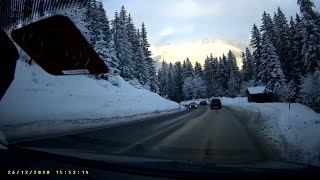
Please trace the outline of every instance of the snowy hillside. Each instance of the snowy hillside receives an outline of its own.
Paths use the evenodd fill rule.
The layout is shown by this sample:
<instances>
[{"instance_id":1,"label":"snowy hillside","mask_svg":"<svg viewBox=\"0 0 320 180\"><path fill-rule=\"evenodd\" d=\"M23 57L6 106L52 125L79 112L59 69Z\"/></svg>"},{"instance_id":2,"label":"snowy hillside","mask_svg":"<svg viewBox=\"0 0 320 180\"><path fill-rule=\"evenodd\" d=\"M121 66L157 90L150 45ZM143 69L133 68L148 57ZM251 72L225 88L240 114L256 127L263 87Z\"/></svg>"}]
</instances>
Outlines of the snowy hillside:
<instances>
[{"instance_id":1,"label":"snowy hillside","mask_svg":"<svg viewBox=\"0 0 320 180\"><path fill-rule=\"evenodd\" d=\"M235 110L241 112L241 109L250 113L250 119L248 123L253 126L257 122L256 127L261 134L267 138L269 142L277 146L280 151L282 151L282 156L289 160L303 162L309 164L311 163L319 165L320 161L318 160L320 151L320 114L304 105L296 103L291 104L290 111L289 108L288 103L248 103L245 98L222 98L222 104Z\"/></svg>"},{"instance_id":2,"label":"snowy hillside","mask_svg":"<svg viewBox=\"0 0 320 180\"><path fill-rule=\"evenodd\" d=\"M6 128L19 127L23 125L31 124L42 121L43 125L50 120L55 122L58 120L96 119L106 118L106 119L132 116L142 114L158 113L162 111L172 111L180 108L177 103L167 100L152 92L142 89L138 89L130 85L119 76L111 77L109 81L101 80L97 81L86 76L53 76L47 73L43 70L35 63L31 66L19 60L17 63L15 79L0 103L0 130L6 130Z\"/></svg>"}]
</instances>

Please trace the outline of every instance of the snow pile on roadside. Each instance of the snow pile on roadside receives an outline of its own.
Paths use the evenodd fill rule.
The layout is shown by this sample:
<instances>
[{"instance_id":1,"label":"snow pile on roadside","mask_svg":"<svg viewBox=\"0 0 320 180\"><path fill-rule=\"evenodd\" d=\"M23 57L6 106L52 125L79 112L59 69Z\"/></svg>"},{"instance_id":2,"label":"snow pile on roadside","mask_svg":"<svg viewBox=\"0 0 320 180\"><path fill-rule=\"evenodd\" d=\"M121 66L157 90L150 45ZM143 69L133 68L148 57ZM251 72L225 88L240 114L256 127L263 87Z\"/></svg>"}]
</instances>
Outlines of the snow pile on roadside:
<instances>
[{"instance_id":1,"label":"snow pile on roadside","mask_svg":"<svg viewBox=\"0 0 320 180\"><path fill-rule=\"evenodd\" d=\"M225 97L214 97L220 99L223 106L224 103L230 104L237 103L248 103L247 100L247 98L245 97L228 98ZM185 101L183 101L179 104L186 106L184 105L188 105L192 102L196 102L194 103L200 104L201 101L207 101L208 105L210 103L210 99L212 98L207 98L203 99L197 99Z\"/></svg>"},{"instance_id":2,"label":"snow pile on roadside","mask_svg":"<svg viewBox=\"0 0 320 180\"><path fill-rule=\"evenodd\" d=\"M239 105L248 104L247 97L238 97L232 98L222 97L218 99L222 100L221 101L222 105L227 104L234 104Z\"/></svg>"},{"instance_id":3,"label":"snow pile on roadside","mask_svg":"<svg viewBox=\"0 0 320 180\"><path fill-rule=\"evenodd\" d=\"M19 127L37 122L44 121L50 125L49 121L86 119L115 118L133 116L138 114L159 113L163 111L173 111L179 109L179 104L165 99L155 93L142 89L135 88L119 76L111 77L109 81L101 80L98 81L82 75L68 76L53 76L47 73L36 64L30 66L19 60L16 68L15 79L0 103L0 130L6 131L9 128Z\"/></svg>"},{"instance_id":4,"label":"snow pile on roadside","mask_svg":"<svg viewBox=\"0 0 320 180\"><path fill-rule=\"evenodd\" d=\"M274 140L274 144L278 146L278 149L282 151L284 157L290 160L290 159L309 164L320 165L320 115L311 109L301 104L295 103L291 104L290 109L288 103L249 103L240 98L230 99L232 98L223 98L223 105L244 109L252 113L260 113L262 117L261 121L264 120L264 127L259 127L264 136Z\"/></svg>"},{"instance_id":5,"label":"snow pile on roadside","mask_svg":"<svg viewBox=\"0 0 320 180\"><path fill-rule=\"evenodd\" d=\"M4 134L0 131L0 149L7 149L7 147L6 147L8 144L7 140Z\"/></svg>"},{"instance_id":6,"label":"snow pile on roadside","mask_svg":"<svg viewBox=\"0 0 320 180\"><path fill-rule=\"evenodd\" d=\"M194 100L182 101L180 104L184 106L188 105L192 102L195 102L196 104L200 104L201 101L207 101L208 104L209 102L209 100L207 99L196 99Z\"/></svg>"}]
</instances>

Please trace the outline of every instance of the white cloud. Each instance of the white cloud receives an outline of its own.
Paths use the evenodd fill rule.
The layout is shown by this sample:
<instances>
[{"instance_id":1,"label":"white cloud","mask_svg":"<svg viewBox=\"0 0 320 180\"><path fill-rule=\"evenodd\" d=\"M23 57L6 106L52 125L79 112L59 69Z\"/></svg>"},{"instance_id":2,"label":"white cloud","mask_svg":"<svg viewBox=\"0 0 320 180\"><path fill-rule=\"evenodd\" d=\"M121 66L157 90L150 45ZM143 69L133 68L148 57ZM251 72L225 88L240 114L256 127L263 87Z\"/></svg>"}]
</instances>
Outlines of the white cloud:
<instances>
[{"instance_id":1,"label":"white cloud","mask_svg":"<svg viewBox=\"0 0 320 180\"><path fill-rule=\"evenodd\" d=\"M201 3L200 1L190 0L176 0L178 1L174 1L166 6L164 6L162 10L166 13L166 15L176 19L182 20L183 19L193 19L206 16L213 15L220 13L222 10L220 3L208 1L205 3Z\"/></svg>"},{"instance_id":2,"label":"white cloud","mask_svg":"<svg viewBox=\"0 0 320 180\"><path fill-rule=\"evenodd\" d=\"M179 34L186 33L190 33L194 32L194 27L192 26L187 26L181 27L182 26L175 28L177 29L170 27L166 28L162 30L159 34L161 36L167 36L177 33L181 33Z\"/></svg>"},{"instance_id":3,"label":"white cloud","mask_svg":"<svg viewBox=\"0 0 320 180\"><path fill-rule=\"evenodd\" d=\"M167 36L171 35L175 32L174 29L173 29L169 27L170 28L166 28L162 31L161 31L159 35L162 36Z\"/></svg>"}]
</instances>

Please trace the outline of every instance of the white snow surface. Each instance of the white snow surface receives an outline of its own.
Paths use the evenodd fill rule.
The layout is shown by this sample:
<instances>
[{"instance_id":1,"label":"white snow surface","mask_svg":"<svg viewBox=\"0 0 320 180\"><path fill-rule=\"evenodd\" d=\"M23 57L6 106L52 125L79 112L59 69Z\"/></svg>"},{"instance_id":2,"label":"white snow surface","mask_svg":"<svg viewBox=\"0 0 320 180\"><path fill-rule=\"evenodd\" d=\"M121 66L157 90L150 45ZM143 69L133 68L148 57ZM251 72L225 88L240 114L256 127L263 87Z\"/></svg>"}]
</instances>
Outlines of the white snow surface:
<instances>
[{"instance_id":1,"label":"white snow surface","mask_svg":"<svg viewBox=\"0 0 320 180\"><path fill-rule=\"evenodd\" d=\"M249 87L248 90L250 94L259 94L264 93L266 87L264 86L258 86L254 87Z\"/></svg>"},{"instance_id":2,"label":"white snow surface","mask_svg":"<svg viewBox=\"0 0 320 180\"><path fill-rule=\"evenodd\" d=\"M246 98L238 97L236 98L222 98L222 105L237 109L241 108L252 113L260 113L264 122L264 127L258 127L263 135L274 140L275 144L282 152L284 157L289 160L293 159L294 161L298 161L303 163L312 164L320 166L320 114L306 106L298 103L294 103L290 105L290 111L288 103L248 103ZM283 137L286 141L282 141ZM284 144L281 142L287 142Z\"/></svg>"},{"instance_id":3,"label":"white snow surface","mask_svg":"<svg viewBox=\"0 0 320 180\"><path fill-rule=\"evenodd\" d=\"M103 80L96 80L83 75L61 76L53 76L47 73L34 62L31 66L18 59L15 76L15 79L0 102L0 128L7 137L8 141L14 139L19 139L32 134L34 136L47 134L49 130L59 134L59 129L65 133L75 128L79 128L80 125L85 126L91 123L90 127L100 125L105 125L106 120L110 124L114 124L126 121L137 119L141 117L148 117L152 114L159 114L165 112L172 112L179 109L179 104L165 99L157 94L144 89L137 89L131 85L119 76L110 77L109 81Z\"/></svg>"},{"instance_id":4,"label":"white snow surface","mask_svg":"<svg viewBox=\"0 0 320 180\"><path fill-rule=\"evenodd\" d=\"M209 99L196 99L194 100L183 101L179 103L183 106L189 105L191 102L195 102L196 104L200 104L201 101L207 101L207 103L209 103Z\"/></svg>"}]
</instances>

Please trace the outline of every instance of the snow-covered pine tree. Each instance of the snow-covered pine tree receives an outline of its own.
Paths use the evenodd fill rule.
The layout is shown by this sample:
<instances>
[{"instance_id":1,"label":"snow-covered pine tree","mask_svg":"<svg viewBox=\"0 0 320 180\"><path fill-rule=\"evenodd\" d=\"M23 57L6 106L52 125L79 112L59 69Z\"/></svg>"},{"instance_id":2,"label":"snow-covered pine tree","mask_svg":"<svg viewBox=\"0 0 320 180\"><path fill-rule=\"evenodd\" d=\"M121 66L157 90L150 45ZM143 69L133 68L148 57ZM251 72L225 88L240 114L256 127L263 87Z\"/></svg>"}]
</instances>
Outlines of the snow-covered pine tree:
<instances>
[{"instance_id":1,"label":"snow-covered pine tree","mask_svg":"<svg viewBox=\"0 0 320 180\"><path fill-rule=\"evenodd\" d=\"M236 96L240 91L240 87L238 87L235 73L233 72L231 72L230 75L229 79L227 83L228 83L228 88L227 95L230 96Z\"/></svg>"},{"instance_id":2,"label":"snow-covered pine tree","mask_svg":"<svg viewBox=\"0 0 320 180\"><path fill-rule=\"evenodd\" d=\"M186 60L183 60L182 68L183 72L183 80L185 80L188 76L187 69L187 65Z\"/></svg>"},{"instance_id":3,"label":"snow-covered pine tree","mask_svg":"<svg viewBox=\"0 0 320 180\"><path fill-rule=\"evenodd\" d=\"M147 31L144 23L142 23L141 30L141 35L143 48L144 54L145 55L148 68L149 74L150 74L149 78L151 91L155 92L159 90L158 89L159 84L157 81L155 70L155 63L151 56L152 56L152 54L150 50L149 51L150 45L148 41L147 35Z\"/></svg>"},{"instance_id":4,"label":"snow-covered pine tree","mask_svg":"<svg viewBox=\"0 0 320 180\"><path fill-rule=\"evenodd\" d=\"M241 82L240 79L240 75L238 67L236 62L236 58L232 51L230 49L228 53L227 57L228 56L227 60L229 68L229 72L228 87L228 92L227 90L228 95L236 95L238 94L240 90L240 86Z\"/></svg>"},{"instance_id":5,"label":"snow-covered pine tree","mask_svg":"<svg viewBox=\"0 0 320 180\"><path fill-rule=\"evenodd\" d=\"M242 79L245 83L246 82L248 81L247 68L248 70L247 65L248 67L247 60L245 54L245 52L242 52L242 56L241 54L242 60L242 67L241 71L243 79L242 77Z\"/></svg>"},{"instance_id":6,"label":"snow-covered pine tree","mask_svg":"<svg viewBox=\"0 0 320 180\"><path fill-rule=\"evenodd\" d=\"M187 68L186 71L186 77L193 77L194 75L194 69L191 62L187 56L186 61Z\"/></svg>"},{"instance_id":7,"label":"snow-covered pine tree","mask_svg":"<svg viewBox=\"0 0 320 180\"><path fill-rule=\"evenodd\" d=\"M204 79L207 89L207 95L211 97L212 96L216 96L218 93L219 84L218 81L218 62L216 57L215 59L211 53L209 58L207 55L204 66Z\"/></svg>"},{"instance_id":8,"label":"snow-covered pine tree","mask_svg":"<svg viewBox=\"0 0 320 180\"><path fill-rule=\"evenodd\" d=\"M266 87L269 91L274 93L276 100L284 101L286 83L286 79L283 73L279 59L279 58L276 53L276 50L268 36L264 36L262 42L262 48L261 63L259 69L260 73L258 75L258 79L259 85L266 85Z\"/></svg>"},{"instance_id":9,"label":"snow-covered pine tree","mask_svg":"<svg viewBox=\"0 0 320 180\"><path fill-rule=\"evenodd\" d=\"M193 83L193 77L189 77L184 80L183 88L183 92L185 100L190 100L194 98L193 95L194 86Z\"/></svg>"},{"instance_id":10,"label":"snow-covered pine tree","mask_svg":"<svg viewBox=\"0 0 320 180\"><path fill-rule=\"evenodd\" d=\"M270 50L267 48L270 42L274 48L275 47L276 41L276 37L274 25L272 20L269 14L264 11L262 15L262 24L260 28L261 36L261 50L260 59L255 62L256 68L255 81L254 85L265 85L268 81L268 73L266 69L267 64L267 60L269 56Z\"/></svg>"},{"instance_id":11,"label":"snow-covered pine tree","mask_svg":"<svg viewBox=\"0 0 320 180\"><path fill-rule=\"evenodd\" d=\"M301 52L304 68L307 70L302 74L306 76L303 80L303 84L301 85L301 89L299 94L302 102L308 105L317 111L320 111L320 50L320 22L319 13L314 10L314 5L313 1L309 0L297 0L300 7L301 17L301 22L297 25L298 29L298 34L302 40L302 48Z\"/></svg>"},{"instance_id":12,"label":"snow-covered pine tree","mask_svg":"<svg viewBox=\"0 0 320 180\"><path fill-rule=\"evenodd\" d=\"M264 11L262 17L262 24L260 28L260 29L262 36L268 36L269 39L273 46L275 46L277 43L277 38L274 24L272 19L270 15Z\"/></svg>"},{"instance_id":13,"label":"snow-covered pine tree","mask_svg":"<svg viewBox=\"0 0 320 180\"><path fill-rule=\"evenodd\" d=\"M254 86L254 73L253 58L250 51L248 47L246 47L246 49L244 53L245 64L246 64L242 69L242 81L240 87L240 93L245 93L245 92L249 86L250 87Z\"/></svg>"},{"instance_id":14,"label":"snow-covered pine tree","mask_svg":"<svg viewBox=\"0 0 320 180\"><path fill-rule=\"evenodd\" d=\"M295 54L294 51L294 37L296 33L295 30L296 25L292 16L290 18L289 26L289 30L288 35L289 33L289 38L288 55L288 62L292 62L288 64L287 67L288 68L290 73L289 72L286 76L288 81L291 81L293 78L293 74L292 74L294 66L293 68L293 66Z\"/></svg>"},{"instance_id":15,"label":"snow-covered pine tree","mask_svg":"<svg viewBox=\"0 0 320 180\"><path fill-rule=\"evenodd\" d=\"M200 63L196 61L194 69L195 75L195 76L198 75L199 77L203 77L203 72L202 67Z\"/></svg>"},{"instance_id":16,"label":"snow-covered pine tree","mask_svg":"<svg viewBox=\"0 0 320 180\"><path fill-rule=\"evenodd\" d=\"M300 18L298 14L296 16L296 23L291 16L289 34L290 45L289 46L289 54L288 58L291 63L288 64L289 72L287 78L287 80L291 82L294 87L295 92L290 95L294 98L299 99L300 84L301 85L302 84L302 80L303 66L301 50L302 48L302 39L299 33L298 34L300 27Z\"/></svg>"},{"instance_id":17,"label":"snow-covered pine tree","mask_svg":"<svg viewBox=\"0 0 320 180\"><path fill-rule=\"evenodd\" d=\"M114 37L115 48L117 55L118 60L119 58L119 69L121 73L120 75L125 79L128 80L132 80L134 77L135 72L134 69L133 54L132 49L132 45L129 40L127 26L126 27L127 18L127 14L126 10L123 5L119 14L118 16L116 11L114 20L112 22L112 29Z\"/></svg>"},{"instance_id":18,"label":"snow-covered pine tree","mask_svg":"<svg viewBox=\"0 0 320 180\"><path fill-rule=\"evenodd\" d=\"M96 15L97 15L96 19L97 19L96 31L99 32L100 30L100 35L98 35L97 41L94 47L96 51L105 62L110 70L109 73L114 74L119 74L120 72L118 68L119 66L119 61L117 57L116 56L112 34L110 27L108 18L106 17L106 13L104 9L103 5L101 1L97 1L97 10ZM103 76L106 77L106 75Z\"/></svg>"},{"instance_id":19,"label":"snow-covered pine tree","mask_svg":"<svg viewBox=\"0 0 320 180\"><path fill-rule=\"evenodd\" d=\"M252 61L253 65L254 77L256 77L258 73L258 68L260 64L261 50L261 36L260 31L256 25L254 23L251 33L251 38L250 45L254 48L253 55L253 59Z\"/></svg>"},{"instance_id":20,"label":"snow-covered pine tree","mask_svg":"<svg viewBox=\"0 0 320 180\"><path fill-rule=\"evenodd\" d=\"M169 69L167 62L163 60L162 63L162 65L159 70L158 73L159 88L160 94L162 97L166 97L168 93L166 88L167 86L168 73Z\"/></svg>"},{"instance_id":21,"label":"snow-covered pine tree","mask_svg":"<svg viewBox=\"0 0 320 180\"><path fill-rule=\"evenodd\" d=\"M174 101L179 102L183 101L184 100L183 89L183 74L182 65L180 61L176 62L173 68L175 77L174 75L175 91L175 99L173 99Z\"/></svg>"},{"instance_id":22,"label":"snow-covered pine tree","mask_svg":"<svg viewBox=\"0 0 320 180\"><path fill-rule=\"evenodd\" d=\"M130 14L129 13L126 19L125 18L126 33L129 41L131 45L132 58L134 70L134 76L139 82L141 84L145 86L147 82L146 81L147 78L145 72L144 72L146 69L145 58L142 47L142 43L140 38L140 34L137 30L133 22L133 20Z\"/></svg>"},{"instance_id":23,"label":"snow-covered pine tree","mask_svg":"<svg viewBox=\"0 0 320 180\"><path fill-rule=\"evenodd\" d=\"M206 95L206 86L204 81L201 77L197 76L193 77L188 77L184 82L183 88L183 92L185 96L185 100L190 100L194 98L196 99L205 97Z\"/></svg>"},{"instance_id":24,"label":"snow-covered pine tree","mask_svg":"<svg viewBox=\"0 0 320 180\"><path fill-rule=\"evenodd\" d=\"M268 40L266 36L264 36L261 43L262 47L261 53L260 62L258 69L258 73L255 79L255 85L263 86L267 86L266 85L269 79L268 78L269 74L270 75L268 70L267 69L267 65L268 61L271 57L271 55L274 55L272 51L273 49L274 48L270 41ZM279 58L277 57L272 57L275 58ZM271 44L272 46L273 48L271 48Z\"/></svg>"},{"instance_id":25,"label":"snow-covered pine tree","mask_svg":"<svg viewBox=\"0 0 320 180\"><path fill-rule=\"evenodd\" d=\"M149 73L145 55L144 56L142 41L139 30L138 30L135 36L132 47L134 47L133 50L134 54L133 55L133 60L135 64L135 77L140 83L140 84L144 85L145 88L148 89L150 88Z\"/></svg>"},{"instance_id":26,"label":"snow-covered pine tree","mask_svg":"<svg viewBox=\"0 0 320 180\"><path fill-rule=\"evenodd\" d=\"M183 73L183 79L185 79L189 77L193 77L194 75L194 70L191 62L188 57L183 61L183 67L182 65Z\"/></svg>"},{"instance_id":27,"label":"snow-covered pine tree","mask_svg":"<svg viewBox=\"0 0 320 180\"><path fill-rule=\"evenodd\" d=\"M243 81L246 82L247 82L253 79L254 72L253 67L254 69L253 65L253 61L252 63L253 59L252 56L248 47L246 47L245 53L244 51L242 55L243 61L242 73Z\"/></svg>"},{"instance_id":28,"label":"snow-covered pine tree","mask_svg":"<svg viewBox=\"0 0 320 180\"><path fill-rule=\"evenodd\" d=\"M96 29L97 21L97 1L95 0L89 0L89 1L86 7L86 18L85 18L87 22L86 27L88 30L86 34L86 36L92 46L94 47L95 43L98 41L97 36L98 38L99 32L97 28Z\"/></svg>"},{"instance_id":29,"label":"snow-covered pine tree","mask_svg":"<svg viewBox=\"0 0 320 180\"><path fill-rule=\"evenodd\" d=\"M269 56L273 56L272 51L271 44L274 49L275 49L275 54L276 52L275 46L277 41L274 24L271 18L270 14L269 14L264 11L262 17L262 24L260 29L262 34L261 37L261 56L259 62L260 60L258 67L258 73L256 77L255 85L266 85L269 81L268 77L270 76L270 72L268 72L266 68L267 68L268 62L270 58ZM276 59L279 59L278 55ZM281 63L280 61L280 65L281 67Z\"/></svg>"},{"instance_id":30,"label":"snow-covered pine tree","mask_svg":"<svg viewBox=\"0 0 320 180\"><path fill-rule=\"evenodd\" d=\"M206 85L204 81L200 76L196 75L195 76L193 79L194 88L193 97L198 99L201 98L205 98L207 95L206 90L206 88L207 90Z\"/></svg>"},{"instance_id":31,"label":"snow-covered pine tree","mask_svg":"<svg viewBox=\"0 0 320 180\"><path fill-rule=\"evenodd\" d=\"M300 5L300 9L302 18L300 24L300 32L299 32L302 38L303 45L302 48L302 53L304 65L307 71L307 74L312 74L317 70L320 68L320 36L319 17L317 13L313 8L314 8L314 4L312 0L298 0L298 4Z\"/></svg>"},{"instance_id":32,"label":"snow-covered pine tree","mask_svg":"<svg viewBox=\"0 0 320 180\"><path fill-rule=\"evenodd\" d=\"M227 59L225 55L223 54L219 64L220 75L219 78L219 82L221 82L221 84L220 89L221 87L221 92L222 92L224 93L220 95L224 96L222 95L227 95L226 92L228 89L228 82L229 78L230 74L229 76L229 71Z\"/></svg>"},{"instance_id":33,"label":"snow-covered pine tree","mask_svg":"<svg viewBox=\"0 0 320 180\"><path fill-rule=\"evenodd\" d=\"M129 15L128 13L128 16L126 20L126 28L128 36L128 38L130 42L132 45L133 46L134 46L137 41L136 42L137 30L134 24L133 20L130 13ZM133 51L133 53L135 49L133 47Z\"/></svg>"},{"instance_id":34,"label":"snow-covered pine tree","mask_svg":"<svg viewBox=\"0 0 320 180\"><path fill-rule=\"evenodd\" d=\"M287 22L287 20L285 16L281 10L279 6L278 9L278 10L274 17L274 21L276 36L276 42L275 46L277 54L281 63L283 71L286 77L287 76L288 76L290 72L291 68L291 63L289 58L289 47L290 43L289 38L289 26Z\"/></svg>"},{"instance_id":35,"label":"snow-covered pine tree","mask_svg":"<svg viewBox=\"0 0 320 180\"><path fill-rule=\"evenodd\" d=\"M320 112L320 70L316 70L312 75L309 75L305 78L304 78L301 89L300 95L303 103L314 109L315 111Z\"/></svg>"},{"instance_id":36,"label":"snow-covered pine tree","mask_svg":"<svg viewBox=\"0 0 320 180\"><path fill-rule=\"evenodd\" d=\"M113 36L115 48L117 55L118 58L117 46L119 46L116 44L119 44L119 38L120 40L119 31L120 27L119 26L119 13L116 11L114 14L114 18L111 22L111 31Z\"/></svg>"},{"instance_id":37,"label":"snow-covered pine tree","mask_svg":"<svg viewBox=\"0 0 320 180\"><path fill-rule=\"evenodd\" d=\"M167 80L166 89L168 97L170 100L174 100L176 99L175 94L176 96L175 91L176 87L174 75L173 66L171 62L169 64L169 69L167 78L168 78Z\"/></svg>"},{"instance_id":38,"label":"snow-covered pine tree","mask_svg":"<svg viewBox=\"0 0 320 180\"><path fill-rule=\"evenodd\" d=\"M207 88L207 92L208 96L213 96L212 87L212 85L211 80L213 79L212 74L212 64L210 59L209 56L207 56L204 63L204 67L203 72L204 76L204 80L206 84Z\"/></svg>"},{"instance_id":39,"label":"snow-covered pine tree","mask_svg":"<svg viewBox=\"0 0 320 180\"><path fill-rule=\"evenodd\" d=\"M219 82L219 64L218 59L216 56L211 62L211 60L210 61L212 65L211 66L212 82L212 96L217 96L221 94L222 93L221 89L220 85L221 87L221 82ZM210 59L211 59L212 56L213 55L210 55Z\"/></svg>"}]
</instances>

